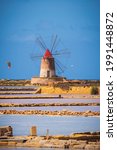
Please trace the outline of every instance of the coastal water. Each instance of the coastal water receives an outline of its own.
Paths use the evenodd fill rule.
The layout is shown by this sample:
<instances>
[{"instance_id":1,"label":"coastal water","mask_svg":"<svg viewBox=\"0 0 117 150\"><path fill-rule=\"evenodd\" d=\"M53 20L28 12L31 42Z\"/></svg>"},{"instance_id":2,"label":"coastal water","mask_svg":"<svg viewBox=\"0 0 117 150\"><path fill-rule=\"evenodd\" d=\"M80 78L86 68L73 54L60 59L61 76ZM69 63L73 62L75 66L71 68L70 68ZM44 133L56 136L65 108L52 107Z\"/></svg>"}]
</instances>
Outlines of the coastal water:
<instances>
[{"instance_id":1,"label":"coastal water","mask_svg":"<svg viewBox=\"0 0 117 150\"><path fill-rule=\"evenodd\" d=\"M36 110L51 111L60 111L64 110L73 111L77 111L81 112L90 110L91 111L99 112L100 110L100 106L48 106L46 107L1 107L0 110Z\"/></svg>"},{"instance_id":2,"label":"coastal water","mask_svg":"<svg viewBox=\"0 0 117 150\"><path fill-rule=\"evenodd\" d=\"M26 89L29 88L27 89L37 88L34 86L2 86L4 85L0 86L0 89Z\"/></svg>"},{"instance_id":3,"label":"coastal water","mask_svg":"<svg viewBox=\"0 0 117 150\"><path fill-rule=\"evenodd\" d=\"M79 132L86 132L91 131L89 132L95 131L99 131L100 129L100 118L98 117L85 117L67 116L49 116L31 115L0 115L0 126L5 126L9 125L13 127L13 135L29 135L29 133L30 127L34 125L37 126L38 130L38 135L46 135L46 132L48 128L49 130L49 134L52 135L57 135L59 134L68 135L72 133Z\"/></svg>"},{"instance_id":4,"label":"coastal water","mask_svg":"<svg viewBox=\"0 0 117 150\"><path fill-rule=\"evenodd\" d=\"M30 133L30 127L34 125L37 126L37 131L38 135L46 135L47 128L48 130L49 128L49 135L58 135L62 134L64 135L68 135L72 133L79 132L90 132L99 131L100 129L100 118L98 117L88 117L68 116L50 116L32 115L0 115L0 126L7 126L9 125L13 127L13 135L29 135ZM0 103L22 103L20 104L29 103L98 103L101 101L98 99L0 99ZM2 110L6 109L6 110L10 109L21 110L43 110L58 111L62 110L81 111L85 111L89 110L93 111L97 111L99 112L100 107L98 106L49 106L47 107L1 107L0 109ZM26 148L28 147L22 148L13 148L3 147L5 148L0 147L0 150L55 150L55 148L53 149L52 147L51 149L47 148Z\"/></svg>"},{"instance_id":5,"label":"coastal water","mask_svg":"<svg viewBox=\"0 0 117 150\"><path fill-rule=\"evenodd\" d=\"M100 99L0 99L0 103L19 103L23 104L28 103L99 103L100 101Z\"/></svg>"}]
</instances>

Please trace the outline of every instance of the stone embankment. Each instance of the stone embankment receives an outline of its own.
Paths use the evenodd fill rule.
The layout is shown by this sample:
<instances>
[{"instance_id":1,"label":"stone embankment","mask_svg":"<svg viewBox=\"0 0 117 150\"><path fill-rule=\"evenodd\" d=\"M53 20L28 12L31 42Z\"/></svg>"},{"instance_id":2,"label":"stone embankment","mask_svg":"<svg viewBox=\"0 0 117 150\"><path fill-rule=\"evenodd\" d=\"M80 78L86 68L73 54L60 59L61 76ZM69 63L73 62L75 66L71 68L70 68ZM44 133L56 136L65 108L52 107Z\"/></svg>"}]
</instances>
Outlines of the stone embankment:
<instances>
[{"instance_id":1,"label":"stone embankment","mask_svg":"<svg viewBox=\"0 0 117 150\"><path fill-rule=\"evenodd\" d=\"M33 95L24 95L26 96L22 95L0 95L0 99L51 99L64 98L59 95L57 96L52 95L48 96L44 96L42 95L38 96L35 94Z\"/></svg>"},{"instance_id":2,"label":"stone embankment","mask_svg":"<svg viewBox=\"0 0 117 150\"><path fill-rule=\"evenodd\" d=\"M0 137L3 136L12 136L12 127L10 126L0 126Z\"/></svg>"},{"instance_id":3,"label":"stone embankment","mask_svg":"<svg viewBox=\"0 0 117 150\"><path fill-rule=\"evenodd\" d=\"M68 136L61 135L51 136L22 136L8 137L4 138L6 137L0 139L0 146L5 147L5 146L10 147L30 147L47 148L51 148L68 149L73 149L82 150L80 149L87 150L99 150L100 148L100 144L99 139L100 141L100 136L99 132L92 133L88 132L86 133L78 133L72 134Z\"/></svg>"},{"instance_id":4,"label":"stone embankment","mask_svg":"<svg viewBox=\"0 0 117 150\"><path fill-rule=\"evenodd\" d=\"M57 115L62 116L66 115L73 116L86 116L84 117L93 116L98 116L101 114L98 112L93 112L89 110L84 112L79 112L66 110L58 111L50 111L36 110L22 110L24 111L20 110L0 110L0 114L13 114L28 115L48 115L57 116L55 115L59 116Z\"/></svg>"},{"instance_id":5,"label":"stone embankment","mask_svg":"<svg viewBox=\"0 0 117 150\"><path fill-rule=\"evenodd\" d=\"M6 93L7 94L16 94L21 93L19 94L24 94L24 91L29 91L25 93L28 94L32 94L32 92L36 94L69 94L88 95L86 94L91 95L91 92L94 87L98 88L97 89L97 92L94 94L99 94L100 92L100 81L98 80L66 80L61 82L57 81L57 83L55 80L51 81L51 79L49 80L44 79L44 84L39 83L39 84L32 85L30 80L0 80L0 93L1 95Z\"/></svg>"},{"instance_id":6,"label":"stone embankment","mask_svg":"<svg viewBox=\"0 0 117 150\"><path fill-rule=\"evenodd\" d=\"M0 103L0 107L40 107L55 106L98 106L101 104L99 103L33 103L23 104L19 103L21 104L11 103Z\"/></svg>"}]
</instances>

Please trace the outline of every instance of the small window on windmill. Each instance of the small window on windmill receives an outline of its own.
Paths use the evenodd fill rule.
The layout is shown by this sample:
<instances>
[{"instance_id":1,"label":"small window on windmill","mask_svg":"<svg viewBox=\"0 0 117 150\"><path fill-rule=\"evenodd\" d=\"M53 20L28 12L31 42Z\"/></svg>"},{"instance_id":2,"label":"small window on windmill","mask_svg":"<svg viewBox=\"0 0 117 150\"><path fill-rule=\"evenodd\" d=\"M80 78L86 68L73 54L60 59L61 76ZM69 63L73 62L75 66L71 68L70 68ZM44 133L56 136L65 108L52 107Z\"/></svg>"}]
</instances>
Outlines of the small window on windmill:
<instances>
[{"instance_id":1,"label":"small window on windmill","mask_svg":"<svg viewBox=\"0 0 117 150\"><path fill-rule=\"evenodd\" d=\"M47 77L50 77L50 72L51 71L47 70Z\"/></svg>"}]
</instances>

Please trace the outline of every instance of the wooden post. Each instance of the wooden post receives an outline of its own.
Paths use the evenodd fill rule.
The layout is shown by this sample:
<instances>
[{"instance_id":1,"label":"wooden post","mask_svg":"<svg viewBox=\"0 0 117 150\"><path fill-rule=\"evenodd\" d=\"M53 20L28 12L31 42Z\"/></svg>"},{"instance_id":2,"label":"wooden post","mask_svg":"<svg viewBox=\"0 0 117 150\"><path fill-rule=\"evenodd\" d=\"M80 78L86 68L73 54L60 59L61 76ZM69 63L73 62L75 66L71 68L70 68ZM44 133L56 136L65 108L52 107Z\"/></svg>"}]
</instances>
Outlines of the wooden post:
<instances>
[{"instance_id":1,"label":"wooden post","mask_svg":"<svg viewBox=\"0 0 117 150\"><path fill-rule=\"evenodd\" d=\"M33 136L37 136L37 131L36 126L32 126L30 129L30 135Z\"/></svg>"},{"instance_id":2,"label":"wooden post","mask_svg":"<svg viewBox=\"0 0 117 150\"><path fill-rule=\"evenodd\" d=\"M46 136L47 141L49 138L49 129L47 129Z\"/></svg>"}]
</instances>

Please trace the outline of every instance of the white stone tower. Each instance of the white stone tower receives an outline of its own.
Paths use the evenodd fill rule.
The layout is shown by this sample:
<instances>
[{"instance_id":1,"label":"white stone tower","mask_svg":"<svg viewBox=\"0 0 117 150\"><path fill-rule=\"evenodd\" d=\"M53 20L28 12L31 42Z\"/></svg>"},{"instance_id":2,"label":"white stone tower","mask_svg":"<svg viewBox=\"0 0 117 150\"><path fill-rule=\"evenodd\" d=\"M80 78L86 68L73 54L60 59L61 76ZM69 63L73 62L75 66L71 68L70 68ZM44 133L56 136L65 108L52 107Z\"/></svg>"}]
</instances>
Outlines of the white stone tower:
<instances>
[{"instance_id":1,"label":"white stone tower","mask_svg":"<svg viewBox=\"0 0 117 150\"><path fill-rule=\"evenodd\" d=\"M56 76L55 66L55 62L54 57L53 57L51 52L47 49L46 49L45 53L41 60L40 75L41 78L51 78Z\"/></svg>"}]
</instances>

